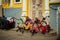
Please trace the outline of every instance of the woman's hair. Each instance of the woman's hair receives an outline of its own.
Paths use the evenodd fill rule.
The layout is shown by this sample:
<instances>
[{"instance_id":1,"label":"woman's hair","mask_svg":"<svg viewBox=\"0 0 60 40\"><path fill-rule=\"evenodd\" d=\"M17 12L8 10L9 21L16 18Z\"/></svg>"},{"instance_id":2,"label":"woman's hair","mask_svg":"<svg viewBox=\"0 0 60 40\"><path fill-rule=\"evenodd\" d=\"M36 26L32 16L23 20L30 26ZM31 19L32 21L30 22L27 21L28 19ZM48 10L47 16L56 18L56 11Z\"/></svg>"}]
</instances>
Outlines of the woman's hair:
<instances>
[{"instance_id":1,"label":"woman's hair","mask_svg":"<svg viewBox=\"0 0 60 40\"><path fill-rule=\"evenodd\" d=\"M27 19L29 19L28 15L26 18Z\"/></svg>"},{"instance_id":2,"label":"woman's hair","mask_svg":"<svg viewBox=\"0 0 60 40\"><path fill-rule=\"evenodd\" d=\"M37 18L36 17L34 22L37 23L41 21Z\"/></svg>"},{"instance_id":3,"label":"woman's hair","mask_svg":"<svg viewBox=\"0 0 60 40\"><path fill-rule=\"evenodd\" d=\"M43 18L44 21L46 18Z\"/></svg>"},{"instance_id":4,"label":"woman's hair","mask_svg":"<svg viewBox=\"0 0 60 40\"><path fill-rule=\"evenodd\" d=\"M4 14L3 17L5 17Z\"/></svg>"}]
</instances>

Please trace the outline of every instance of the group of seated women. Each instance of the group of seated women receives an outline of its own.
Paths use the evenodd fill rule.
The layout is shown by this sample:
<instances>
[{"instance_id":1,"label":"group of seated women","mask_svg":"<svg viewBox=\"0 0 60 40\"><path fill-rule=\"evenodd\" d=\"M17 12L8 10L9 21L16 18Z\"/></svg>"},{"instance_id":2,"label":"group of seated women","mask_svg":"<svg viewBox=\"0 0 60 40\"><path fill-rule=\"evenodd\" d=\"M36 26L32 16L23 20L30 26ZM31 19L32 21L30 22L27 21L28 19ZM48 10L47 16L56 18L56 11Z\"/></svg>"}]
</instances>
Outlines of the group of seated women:
<instances>
[{"instance_id":1,"label":"group of seated women","mask_svg":"<svg viewBox=\"0 0 60 40\"><path fill-rule=\"evenodd\" d=\"M21 29L24 29L24 30L30 30L31 33L32 33L32 36L35 33L41 32L42 34L45 34L46 32L49 32L51 28L50 28L50 25L46 23L46 21L44 21L45 20L45 18L42 19L42 21L39 20L38 18L35 18L35 20L34 21L28 17L26 17L26 20L24 24L22 24L22 27L18 27L17 31ZM23 28L22 28L23 27Z\"/></svg>"}]
</instances>

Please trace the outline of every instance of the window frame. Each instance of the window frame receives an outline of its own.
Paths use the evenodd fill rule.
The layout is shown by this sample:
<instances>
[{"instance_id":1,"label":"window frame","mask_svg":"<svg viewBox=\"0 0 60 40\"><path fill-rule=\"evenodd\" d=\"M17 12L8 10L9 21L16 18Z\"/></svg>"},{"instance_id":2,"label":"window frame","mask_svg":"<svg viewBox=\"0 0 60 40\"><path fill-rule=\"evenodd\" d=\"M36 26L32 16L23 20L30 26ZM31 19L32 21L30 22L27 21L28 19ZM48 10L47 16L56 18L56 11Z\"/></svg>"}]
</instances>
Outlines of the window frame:
<instances>
[{"instance_id":1,"label":"window frame","mask_svg":"<svg viewBox=\"0 0 60 40\"><path fill-rule=\"evenodd\" d=\"M22 3L21 0L18 2L15 1L17 0L14 0L14 3Z\"/></svg>"}]
</instances>

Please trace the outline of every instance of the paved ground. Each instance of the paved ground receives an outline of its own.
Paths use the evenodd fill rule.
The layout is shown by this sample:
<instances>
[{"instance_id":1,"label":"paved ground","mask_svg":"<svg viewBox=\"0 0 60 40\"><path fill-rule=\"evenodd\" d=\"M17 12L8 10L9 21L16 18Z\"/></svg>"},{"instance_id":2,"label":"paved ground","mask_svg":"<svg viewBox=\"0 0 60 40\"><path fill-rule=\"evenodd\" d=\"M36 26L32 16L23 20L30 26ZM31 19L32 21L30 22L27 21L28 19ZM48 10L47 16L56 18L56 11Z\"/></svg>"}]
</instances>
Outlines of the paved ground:
<instances>
[{"instance_id":1,"label":"paved ground","mask_svg":"<svg viewBox=\"0 0 60 40\"><path fill-rule=\"evenodd\" d=\"M24 32L24 34L20 33L22 32L17 32L13 30L6 31L2 30L0 30L0 40L56 40L56 36L52 36L47 34L44 35L40 33L38 33L33 36L32 37L30 32Z\"/></svg>"}]
</instances>

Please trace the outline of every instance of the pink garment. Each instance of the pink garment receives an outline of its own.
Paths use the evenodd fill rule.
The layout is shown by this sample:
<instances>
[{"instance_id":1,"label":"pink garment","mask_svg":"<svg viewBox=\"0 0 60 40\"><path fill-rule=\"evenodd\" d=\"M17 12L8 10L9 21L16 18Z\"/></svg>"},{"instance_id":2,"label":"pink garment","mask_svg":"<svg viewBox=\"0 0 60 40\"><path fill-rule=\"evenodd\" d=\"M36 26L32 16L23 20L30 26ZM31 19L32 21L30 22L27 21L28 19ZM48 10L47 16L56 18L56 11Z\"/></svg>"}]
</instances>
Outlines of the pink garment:
<instances>
[{"instance_id":1,"label":"pink garment","mask_svg":"<svg viewBox=\"0 0 60 40\"><path fill-rule=\"evenodd\" d=\"M30 27L30 30L33 32L35 29L35 32L39 32L39 30L37 24L34 24L34 25Z\"/></svg>"},{"instance_id":2,"label":"pink garment","mask_svg":"<svg viewBox=\"0 0 60 40\"><path fill-rule=\"evenodd\" d=\"M15 20L11 19L10 18L9 23L13 23L13 21Z\"/></svg>"}]
</instances>

